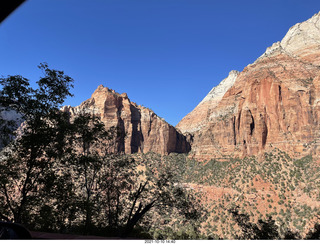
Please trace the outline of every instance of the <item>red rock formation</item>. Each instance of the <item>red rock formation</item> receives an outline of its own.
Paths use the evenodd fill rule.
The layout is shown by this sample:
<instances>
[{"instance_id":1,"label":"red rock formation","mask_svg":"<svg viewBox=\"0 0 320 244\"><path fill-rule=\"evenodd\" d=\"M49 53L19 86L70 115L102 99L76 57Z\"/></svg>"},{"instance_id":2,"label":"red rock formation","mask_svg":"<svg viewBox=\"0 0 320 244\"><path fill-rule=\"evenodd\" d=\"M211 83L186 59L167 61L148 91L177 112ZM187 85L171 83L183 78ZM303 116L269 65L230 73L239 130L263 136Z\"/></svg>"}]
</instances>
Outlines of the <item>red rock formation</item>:
<instances>
[{"instance_id":1,"label":"red rock formation","mask_svg":"<svg viewBox=\"0 0 320 244\"><path fill-rule=\"evenodd\" d=\"M212 90L200 104L176 126L184 133L191 133L193 137L191 156L200 159L207 159L234 156L256 155L276 147L287 152L293 156L300 157L311 152L318 153L320 113L320 13L315 15L310 19L302 23L297 24L291 28L281 42L277 42L267 49L265 53L252 64L248 66L239 74L231 74L220 86L225 88L217 96L212 96ZM233 75L234 80L226 85L225 81L229 79Z\"/></svg>"},{"instance_id":2,"label":"red rock formation","mask_svg":"<svg viewBox=\"0 0 320 244\"><path fill-rule=\"evenodd\" d=\"M122 132L126 134L126 137L121 141L116 150L120 152L124 152L129 154L138 152L145 153L150 151L162 154L167 154L172 152L183 153L190 151L190 146L187 142L185 136L177 132L175 128L167 123L165 120L157 116L152 110L136 104L130 101L126 93L120 95L113 90L107 88L100 85L90 98L77 107L64 107L63 110L71 112L71 114L75 114L81 111L89 112L98 115L108 128L115 126L120 128Z\"/></svg>"}]
</instances>

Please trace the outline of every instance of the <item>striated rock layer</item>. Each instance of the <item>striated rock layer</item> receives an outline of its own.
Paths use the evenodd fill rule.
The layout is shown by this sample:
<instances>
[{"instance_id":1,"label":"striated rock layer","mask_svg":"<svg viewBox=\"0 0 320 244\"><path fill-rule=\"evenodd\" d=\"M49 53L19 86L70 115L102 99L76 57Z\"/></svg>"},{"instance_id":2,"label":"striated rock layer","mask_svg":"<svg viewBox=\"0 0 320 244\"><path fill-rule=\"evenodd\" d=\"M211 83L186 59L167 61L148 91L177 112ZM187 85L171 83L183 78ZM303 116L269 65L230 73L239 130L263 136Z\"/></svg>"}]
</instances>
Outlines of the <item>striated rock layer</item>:
<instances>
[{"instance_id":1,"label":"striated rock layer","mask_svg":"<svg viewBox=\"0 0 320 244\"><path fill-rule=\"evenodd\" d=\"M201 160L226 157L241 157L258 154L276 147L287 152L292 156L298 157L303 156L312 152L316 154L319 152L318 143L320 139L320 35L320 12L308 20L291 27L281 42L274 43L271 47L267 48L266 52L252 64L247 66L241 73L231 72L228 77L218 86L211 91L207 96L195 109L179 122L177 128L186 134L191 134L193 138L191 156Z\"/></svg>"},{"instance_id":2,"label":"striated rock layer","mask_svg":"<svg viewBox=\"0 0 320 244\"><path fill-rule=\"evenodd\" d=\"M172 152L183 153L190 151L190 144L186 141L186 137L178 132L174 127L170 125L164 120L156 115L152 110L136 104L130 101L126 93L121 94L121 95L112 90L100 85L92 95L91 98L85 101L80 105L76 107L64 106L63 111L69 111L72 115L84 111L98 115L105 124L107 128L114 126L120 128L121 132L127 136L120 142L115 150L119 152L124 152L128 154L135 153L145 153L150 151L162 154L167 154Z\"/></svg>"}]
</instances>

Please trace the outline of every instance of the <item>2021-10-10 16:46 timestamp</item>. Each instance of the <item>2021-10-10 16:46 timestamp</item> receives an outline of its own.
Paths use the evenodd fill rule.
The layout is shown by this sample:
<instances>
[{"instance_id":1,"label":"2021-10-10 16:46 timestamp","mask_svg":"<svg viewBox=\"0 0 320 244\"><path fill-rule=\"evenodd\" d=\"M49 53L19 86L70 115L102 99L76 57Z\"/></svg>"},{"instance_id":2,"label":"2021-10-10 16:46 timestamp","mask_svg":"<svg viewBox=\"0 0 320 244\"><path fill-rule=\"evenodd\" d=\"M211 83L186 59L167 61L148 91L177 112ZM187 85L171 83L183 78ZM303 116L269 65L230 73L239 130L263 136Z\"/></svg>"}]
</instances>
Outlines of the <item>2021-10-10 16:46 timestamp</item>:
<instances>
[{"instance_id":1,"label":"2021-10-10 16:46 timestamp","mask_svg":"<svg viewBox=\"0 0 320 244\"><path fill-rule=\"evenodd\" d=\"M150 244L167 244L176 243L176 241L174 240L145 240L145 243Z\"/></svg>"}]
</instances>

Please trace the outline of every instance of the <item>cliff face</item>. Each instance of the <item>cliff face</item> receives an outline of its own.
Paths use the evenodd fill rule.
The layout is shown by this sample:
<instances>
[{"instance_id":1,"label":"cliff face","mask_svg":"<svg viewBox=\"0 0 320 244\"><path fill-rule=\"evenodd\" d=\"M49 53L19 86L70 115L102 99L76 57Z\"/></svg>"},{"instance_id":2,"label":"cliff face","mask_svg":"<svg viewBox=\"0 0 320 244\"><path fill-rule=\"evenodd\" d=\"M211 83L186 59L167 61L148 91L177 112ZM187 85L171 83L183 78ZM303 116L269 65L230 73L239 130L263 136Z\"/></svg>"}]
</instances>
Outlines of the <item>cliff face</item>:
<instances>
[{"instance_id":1,"label":"cliff face","mask_svg":"<svg viewBox=\"0 0 320 244\"><path fill-rule=\"evenodd\" d=\"M287 152L293 156L300 157L311 152L318 153L320 112L320 13L315 15L310 19L302 23L297 24L291 28L281 42L277 42L267 49L265 53L252 64L246 67L241 73L233 72L219 85L211 91L201 103L176 126L184 133L191 133L193 137L191 156L200 159L206 159L233 156L243 157L247 155L255 155L276 147Z\"/></svg>"},{"instance_id":2,"label":"cliff face","mask_svg":"<svg viewBox=\"0 0 320 244\"><path fill-rule=\"evenodd\" d=\"M149 109L131 102L125 93L120 95L113 90L107 88L100 85L90 98L77 107L64 107L63 110L75 114L83 110L98 115L105 124L107 128L114 126L120 128L121 132L126 134L126 136L120 143L116 151L128 153L128 154L140 152L145 153L150 151L162 154L167 154L172 152L185 153L190 150L190 145L186 142L186 137L178 132L175 128L159 117L154 112Z\"/></svg>"}]
</instances>

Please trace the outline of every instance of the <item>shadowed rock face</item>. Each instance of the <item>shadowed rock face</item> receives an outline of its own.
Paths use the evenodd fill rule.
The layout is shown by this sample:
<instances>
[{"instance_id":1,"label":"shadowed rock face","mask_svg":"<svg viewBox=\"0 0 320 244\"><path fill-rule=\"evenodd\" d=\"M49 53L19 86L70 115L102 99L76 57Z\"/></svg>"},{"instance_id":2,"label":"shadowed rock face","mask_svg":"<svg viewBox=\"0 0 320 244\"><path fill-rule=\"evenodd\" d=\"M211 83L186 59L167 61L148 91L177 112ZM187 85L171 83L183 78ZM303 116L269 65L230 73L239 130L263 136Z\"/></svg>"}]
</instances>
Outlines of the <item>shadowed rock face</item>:
<instances>
[{"instance_id":1,"label":"shadowed rock face","mask_svg":"<svg viewBox=\"0 0 320 244\"><path fill-rule=\"evenodd\" d=\"M291 28L281 42L277 42L267 49L265 53L252 64L246 67L241 73L233 72L215 89L222 87L221 91L215 94L211 91L208 95L193 111L180 121L177 127L184 133L191 133L193 137L191 156L200 159L208 159L229 156L236 156L243 157L249 155L256 155L276 147L287 152L293 156L300 157L311 152L318 153L320 112L320 15L316 14L310 19L302 23L297 24Z\"/></svg>"},{"instance_id":2,"label":"shadowed rock face","mask_svg":"<svg viewBox=\"0 0 320 244\"><path fill-rule=\"evenodd\" d=\"M120 152L124 152L128 154L140 152L145 153L150 151L162 154L167 154L172 152L183 153L190 151L190 144L186 141L186 137L178 132L175 128L159 117L151 110L142 106L136 104L130 101L126 93L120 95L113 90L107 88L100 85L90 98L77 107L73 107L67 106L62 109L65 111L69 111L71 114L75 114L82 110L98 115L108 128L115 126L120 128L122 133L126 133L126 137L118 144L118 148L114 150Z\"/></svg>"}]
</instances>

